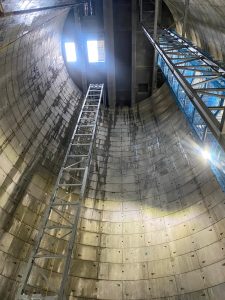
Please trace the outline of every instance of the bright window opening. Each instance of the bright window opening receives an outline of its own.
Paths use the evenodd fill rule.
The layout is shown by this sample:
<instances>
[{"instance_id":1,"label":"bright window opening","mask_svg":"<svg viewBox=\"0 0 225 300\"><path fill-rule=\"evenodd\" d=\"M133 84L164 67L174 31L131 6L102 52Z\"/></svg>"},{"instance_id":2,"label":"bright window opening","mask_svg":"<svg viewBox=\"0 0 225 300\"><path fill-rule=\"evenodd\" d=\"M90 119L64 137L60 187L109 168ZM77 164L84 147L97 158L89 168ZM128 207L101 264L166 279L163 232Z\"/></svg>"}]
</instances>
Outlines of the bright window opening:
<instances>
[{"instance_id":1,"label":"bright window opening","mask_svg":"<svg viewBox=\"0 0 225 300\"><path fill-rule=\"evenodd\" d=\"M67 62L75 62L77 61L77 57L76 52L75 43L73 42L66 42L65 44L66 58Z\"/></svg>"},{"instance_id":2,"label":"bright window opening","mask_svg":"<svg viewBox=\"0 0 225 300\"><path fill-rule=\"evenodd\" d=\"M89 40L91 41L87 41L88 59L89 63L105 62L105 58L104 41L102 40Z\"/></svg>"}]
</instances>

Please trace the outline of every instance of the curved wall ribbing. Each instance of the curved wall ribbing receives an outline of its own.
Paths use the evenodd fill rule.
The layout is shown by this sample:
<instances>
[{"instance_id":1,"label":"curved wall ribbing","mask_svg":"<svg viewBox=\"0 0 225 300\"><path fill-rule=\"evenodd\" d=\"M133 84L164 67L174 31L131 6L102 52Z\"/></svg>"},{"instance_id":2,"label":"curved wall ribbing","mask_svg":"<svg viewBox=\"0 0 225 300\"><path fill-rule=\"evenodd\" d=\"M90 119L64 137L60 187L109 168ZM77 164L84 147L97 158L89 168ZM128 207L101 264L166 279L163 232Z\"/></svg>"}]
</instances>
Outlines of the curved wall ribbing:
<instances>
[{"instance_id":1,"label":"curved wall ribbing","mask_svg":"<svg viewBox=\"0 0 225 300\"><path fill-rule=\"evenodd\" d=\"M70 299L121 299L222 300L225 293L225 244L224 240L225 216L225 197L206 162L199 156L195 140L181 113L176 106L167 87L163 86L154 96L131 109L123 109L103 111L100 119L89 189L82 213L77 243L71 271L71 280L68 292ZM54 179L52 171L59 161L64 150L64 138L68 137L70 125L76 118L79 108L79 99L80 93L69 78L64 66L60 46L60 36L67 10L53 11L2 18L3 30L0 54L1 119L0 124L1 147L0 160L0 227L0 299L13 299L40 224L40 220L50 195ZM200 27L201 17L197 12L200 8L195 0L196 19L192 18L192 28L199 41L204 41L208 46L208 38ZM216 39L216 52L220 53L222 46L219 31L222 21L217 19L207 34ZM47 264L42 266L43 272L51 273L51 282L50 289L54 290L57 276L61 269L56 262L53 266ZM52 234L45 243L46 248L56 251L55 245L60 240ZM34 276L32 283L37 291L42 291L44 282ZM208 3L203 8L205 18L212 21L211 8ZM61 239L58 250L63 251L65 245Z\"/></svg>"},{"instance_id":2,"label":"curved wall ribbing","mask_svg":"<svg viewBox=\"0 0 225 300\"><path fill-rule=\"evenodd\" d=\"M225 4L223 0L204 0L204 2L196 0L191 0L190 2L187 23L187 38L193 41L194 44L207 51L217 60L224 60L225 56L225 49L224 45L225 37L224 29L225 23ZM165 0L165 2L168 6L171 11L173 16L176 23L178 33L182 34L182 29L183 19L185 8L185 0Z\"/></svg>"},{"instance_id":3,"label":"curved wall ribbing","mask_svg":"<svg viewBox=\"0 0 225 300\"><path fill-rule=\"evenodd\" d=\"M82 217L76 256L78 260L72 272L74 276L72 287L74 299L215 299L223 299L225 287L225 249L224 238L225 196L212 174L208 165L197 152L197 146L189 128L170 95L169 89L165 85L151 100L152 106L148 99L132 110L124 109L105 113L101 120L97 138L97 156L93 168L88 196Z\"/></svg>"},{"instance_id":4,"label":"curved wall ribbing","mask_svg":"<svg viewBox=\"0 0 225 300\"><path fill-rule=\"evenodd\" d=\"M213 175L207 162L202 158L196 142L182 114L178 109L167 86L163 86L152 99L148 99L132 109L123 109L103 111L100 118L89 186L81 216L77 242L71 267L68 295L70 299L133 299L138 300L142 299L195 300L199 299L222 300L225 290L225 230L225 196ZM44 275L49 277L48 294L56 289L61 265L56 262L52 264L38 264ZM43 244L43 248L49 249L54 253L63 252L66 244L52 233ZM31 281L33 292L45 292L44 284L37 267ZM60 223L60 219L54 221Z\"/></svg>"},{"instance_id":5,"label":"curved wall ribbing","mask_svg":"<svg viewBox=\"0 0 225 300\"><path fill-rule=\"evenodd\" d=\"M58 169L57 165L61 158L65 147L60 147L70 132L70 123L74 122L79 112L80 101L80 92L70 79L63 62L60 44L62 28L68 9L40 12L17 16L9 16L0 19L2 29L0 55L0 158L0 224L1 230L0 241L0 299L12 299L16 286L12 284L12 280L17 282L21 277L21 263L27 256L36 231L33 229L38 227L40 220L40 214L43 210L52 186L47 185L52 180L52 176L46 168L52 171Z\"/></svg>"}]
</instances>

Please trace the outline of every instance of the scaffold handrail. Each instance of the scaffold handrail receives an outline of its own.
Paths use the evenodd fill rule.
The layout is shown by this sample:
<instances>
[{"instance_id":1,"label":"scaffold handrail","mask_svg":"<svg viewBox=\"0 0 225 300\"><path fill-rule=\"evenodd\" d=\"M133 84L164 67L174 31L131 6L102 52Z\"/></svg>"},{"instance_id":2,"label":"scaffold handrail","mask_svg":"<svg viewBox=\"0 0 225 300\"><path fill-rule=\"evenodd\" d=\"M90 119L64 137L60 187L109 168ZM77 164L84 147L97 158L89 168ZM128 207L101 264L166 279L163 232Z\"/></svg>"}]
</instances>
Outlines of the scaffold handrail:
<instances>
[{"instance_id":1,"label":"scaffold handrail","mask_svg":"<svg viewBox=\"0 0 225 300\"><path fill-rule=\"evenodd\" d=\"M223 149L225 150L224 127L225 116L223 106L224 108L225 90L225 80L224 76L225 72L223 68L219 66L213 61L212 61L190 43L189 43L175 33L168 30L163 30L159 36L158 42L157 40L156 42L147 30L143 24L142 27L146 36L158 52L159 56L158 63L168 80L168 74L171 74L171 80L176 81L176 88L182 89L182 91L193 105L194 109L206 125L206 135L208 130L212 133ZM211 107L218 107L218 109L212 110Z\"/></svg>"},{"instance_id":2,"label":"scaffold handrail","mask_svg":"<svg viewBox=\"0 0 225 300\"><path fill-rule=\"evenodd\" d=\"M159 35L157 41L153 39L147 30L143 25L143 29L148 39L159 53L157 62L167 82L175 97L176 102L188 121L195 135L200 141L198 150L199 154L206 156L209 161L211 168L224 192L225 190L225 98L225 68L215 61L206 53L173 31L167 29L162 31Z\"/></svg>"}]
</instances>

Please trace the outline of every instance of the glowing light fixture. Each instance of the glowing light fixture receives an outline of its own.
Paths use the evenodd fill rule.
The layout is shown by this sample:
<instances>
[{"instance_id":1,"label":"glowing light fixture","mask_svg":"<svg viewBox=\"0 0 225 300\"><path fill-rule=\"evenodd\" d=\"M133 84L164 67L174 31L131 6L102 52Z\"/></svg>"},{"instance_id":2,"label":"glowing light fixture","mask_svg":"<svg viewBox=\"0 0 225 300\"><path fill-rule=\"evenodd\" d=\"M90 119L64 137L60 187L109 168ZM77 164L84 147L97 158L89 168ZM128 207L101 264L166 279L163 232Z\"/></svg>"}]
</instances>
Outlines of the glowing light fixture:
<instances>
[{"instance_id":1,"label":"glowing light fixture","mask_svg":"<svg viewBox=\"0 0 225 300\"><path fill-rule=\"evenodd\" d=\"M77 60L76 50L75 43L73 42L66 42L65 44L66 58L67 62L76 62Z\"/></svg>"},{"instance_id":2,"label":"glowing light fixture","mask_svg":"<svg viewBox=\"0 0 225 300\"><path fill-rule=\"evenodd\" d=\"M208 149L202 149L201 151L202 157L206 160L210 160L211 159L211 155Z\"/></svg>"},{"instance_id":3,"label":"glowing light fixture","mask_svg":"<svg viewBox=\"0 0 225 300\"><path fill-rule=\"evenodd\" d=\"M104 45L104 41L102 40L91 40L87 41L88 59L89 63L91 63L104 62L105 60Z\"/></svg>"}]
</instances>

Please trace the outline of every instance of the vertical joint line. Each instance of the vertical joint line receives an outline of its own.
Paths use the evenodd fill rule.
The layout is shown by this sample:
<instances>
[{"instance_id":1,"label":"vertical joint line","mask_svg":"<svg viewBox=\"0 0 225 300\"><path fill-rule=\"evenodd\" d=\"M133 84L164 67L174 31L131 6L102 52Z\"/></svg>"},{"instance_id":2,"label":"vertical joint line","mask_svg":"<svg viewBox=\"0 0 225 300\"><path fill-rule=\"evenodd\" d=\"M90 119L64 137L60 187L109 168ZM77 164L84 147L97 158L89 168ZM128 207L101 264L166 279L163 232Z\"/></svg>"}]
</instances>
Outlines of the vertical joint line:
<instances>
[{"instance_id":1,"label":"vertical joint line","mask_svg":"<svg viewBox=\"0 0 225 300\"><path fill-rule=\"evenodd\" d=\"M182 37L184 38L186 34L187 30L187 24L188 18L189 8L190 0L185 0L185 6L184 15L183 22L182 33Z\"/></svg>"}]
</instances>

